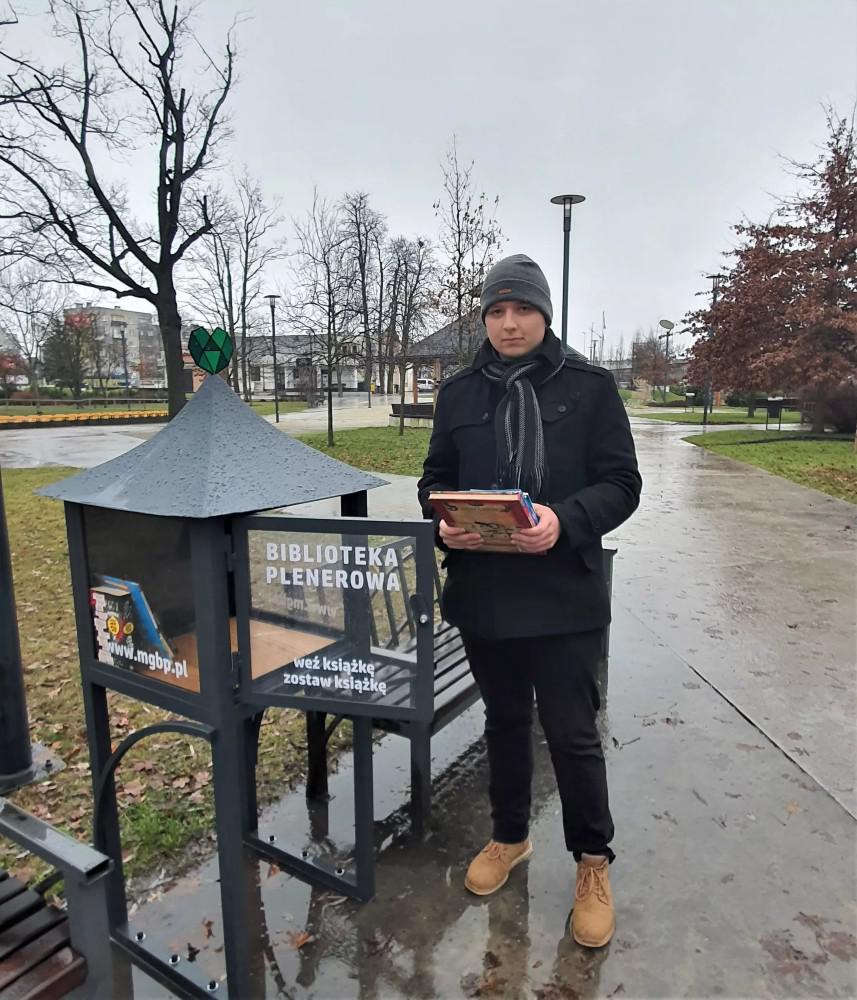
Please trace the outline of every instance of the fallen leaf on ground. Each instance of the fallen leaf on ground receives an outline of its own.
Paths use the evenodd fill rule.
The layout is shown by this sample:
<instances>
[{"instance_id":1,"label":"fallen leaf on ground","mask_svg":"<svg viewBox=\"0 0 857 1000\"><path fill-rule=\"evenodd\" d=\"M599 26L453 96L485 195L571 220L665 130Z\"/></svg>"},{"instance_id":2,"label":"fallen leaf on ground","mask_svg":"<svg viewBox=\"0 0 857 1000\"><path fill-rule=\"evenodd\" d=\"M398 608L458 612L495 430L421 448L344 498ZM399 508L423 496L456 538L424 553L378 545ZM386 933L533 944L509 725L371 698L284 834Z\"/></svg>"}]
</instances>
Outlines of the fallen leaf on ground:
<instances>
[{"instance_id":1,"label":"fallen leaf on ground","mask_svg":"<svg viewBox=\"0 0 857 1000\"><path fill-rule=\"evenodd\" d=\"M789 816L795 815L803 811L802 808L798 802L793 800L786 803L786 810Z\"/></svg>"},{"instance_id":2,"label":"fallen leaf on ground","mask_svg":"<svg viewBox=\"0 0 857 1000\"><path fill-rule=\"evenodd\" d=\"M289 931L287 936L291 947L296 950L300 949L311 942L315 941L315 937L305 930L300 931Z\"/></svg>"}]
</instances>

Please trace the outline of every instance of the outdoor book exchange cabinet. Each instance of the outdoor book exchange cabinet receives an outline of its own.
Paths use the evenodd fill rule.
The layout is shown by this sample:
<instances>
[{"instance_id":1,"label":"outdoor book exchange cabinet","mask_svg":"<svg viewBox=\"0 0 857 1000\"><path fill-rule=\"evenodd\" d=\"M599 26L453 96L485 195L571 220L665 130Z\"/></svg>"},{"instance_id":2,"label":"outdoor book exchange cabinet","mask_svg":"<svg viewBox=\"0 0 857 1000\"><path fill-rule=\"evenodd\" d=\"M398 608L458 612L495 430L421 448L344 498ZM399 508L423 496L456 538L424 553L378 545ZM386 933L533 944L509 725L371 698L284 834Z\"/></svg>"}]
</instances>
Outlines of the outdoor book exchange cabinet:
<instances>
[{"instance_id":1,"label":"outdoor book exchange cabinet","mask_svg":"<svg viewBox=\"0 0 857 1000\"><path fill-rule=\"evenodd\" d=\"M425 794L427 741L438 725L435 681L450 668L437 666L435 642L450 643L435 619L436 560L431 522L369 520L366 493L385 481L333 459L283 434L250 410L219 376L209 376L180 414L156 435L124 455L40 491L65 502L69 557L94 797L94 840L106 897L106 921L92 923L92 933L108 939L157 981L183 996L225 995L234 999L254 996L265 966L257 858L263 857L311 884L363 900L374 895L372 727L419 732L416 772ZM115 773L127 752L146 738L165 733L206 740L211 750L225 979L208 978L202 961L184 961L168 947L147 941L147 931L128 916ZM314 832L308 846L289 843L289 829L259 834L256 783L258 737L266 707L297 708L306 714L308 761L307 796L326 792L326 740L343 717L353 725L354 842L351 854L334 856ZM108 701L113 691L180 717L144 726L114 744ZM341 516L320 518L258 512L338 497ZM451 676L463 684L463 651L458 651ZM463 706L473 703L475 688L456 696ZM612 551L606 552L605 571L609 583Z\"/></svg>"},{"instance_id":2,"label":"outdoor book exchange cabinet","mask_svg":"<svg viewBox=\"0 0 857 1000\"><path fill-rule=\"evenodd\" d=\"M219 377L209 377L179 416L153 438L124 455L43 491L65 500L70 565L95 803L95 845L114 862L107 890L111 938L154 978L185 995L252 996L251 969L254 877L246 853L260 855L312 883L365 900L374 894L372 719L429 721L433 711L433 598L435 573L432 523L368 520L366 490L384 483L289 438L252 413ZM126 753L140 741L159 732L198 737L210 742L226 973L226 983L205 979L202 968L146 946L146 934L128 919L114 773ZM266 706L295 707L307 713L308 732L328 715L353 719L355 838L353 856L347 861L290 848L287 829L262 839L258 834L255 768L259 730ZM183 717L142 727L113 746L107 693L117 692ZM340 495L341 518L312 518L246 513ZM410 629L382 631L385 615L372 614L374 603L408 619Z\"/></svg>"}]
</instances>

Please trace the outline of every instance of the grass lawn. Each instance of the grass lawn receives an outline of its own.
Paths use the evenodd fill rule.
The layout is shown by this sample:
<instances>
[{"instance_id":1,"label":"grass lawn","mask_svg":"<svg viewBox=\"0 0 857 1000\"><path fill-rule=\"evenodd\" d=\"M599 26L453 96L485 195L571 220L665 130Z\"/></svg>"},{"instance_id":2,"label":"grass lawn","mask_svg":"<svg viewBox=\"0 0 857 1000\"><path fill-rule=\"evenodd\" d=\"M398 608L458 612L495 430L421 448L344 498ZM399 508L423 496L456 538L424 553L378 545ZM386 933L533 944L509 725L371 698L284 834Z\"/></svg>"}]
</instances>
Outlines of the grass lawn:
<instances>
[{"instance_id":1,"label":"grass lawn","mask_svg":"<svg viewBox=\"0 0 857 1000\"><path fill-rule=\"evenodd\" d=\"M335 447L328 448L326 433L317 433L299 436L304 442L348 464L366 470L396 474L417 476L421 474L431 432L429 428L404 428L404 436L400 439L397 427L376 427L335 432Z\"/></svg>"},{"instance_id":2,"label":"grass lawn","mask_svg":"<svg viewBox=\"0 0 857 1000\"><path fill-rule=\"evenodd\" d=\"M756 413L753 417L748 417L746 408L720 408L709 414L709 424L733 424L740 423L764 425L766 419L764 411ZM689 411L681 413L656 413L647 409L645 413L635 413L635 415L649 419L683 424L702 425L703 421L703 413L701 408L697 408L694 412ZM782 424L795 424L800 422L800 414L796 411L787 411L782 414ZM772 419L768 424L777 427L777 419Z\"/></svg>"},{"instance_id":3,"label":"grass lawn","mask_svg":"<svg viewBox=\"0 0 857 1000\"><path fill-rule=\"evenodd\" d=\"M262 416L273 416L275 413L274 401L254 401L250 404L254 412ZM302 411L306 409L306 403L303 401L280 401L279 406L279 411L281 415L287 413Z\"/></svg>"},{"instance_id":4,"label":"grass lawn","mask_svg":"<svg viewBox=\"0 0 857 1000\"><path fill-rule=\"evenodd\" d=\"M838 436L829 440L809 439L793 440L780 433L749 430L735 430L691 436L683 439L718 454L758 467L792 481L821 491L838 498L857 504L857 457L852 436Z\"/></svg>"},{"instance_id":5,"label":"grass lawn","mask_svg":"<svg viewBox=\"0 0 857 1000\"><path fill-rule=\"evenodd\" d=\"M54 467L34 470L4 470L3 480L32 738L51 748L66 762L66 769L49 781L36 784L13 795L13 802L86 841L91 838L91 787L70 588L62 503L33 495L34 490L75 471ZM213 826L209 745L172 734L160 734L142 742L128 753L116 775L127 870L133 878L166 863L170 874L185 868L211 845ZM261 802L272 801L304 774L305 731L302 713L268 709L261 731L258 777ZM113 694L109 695L114 741L143 726L169 717L168 712ZM26 879L44 872L46 867L8 841L0 840L0 865ZM340 727L333 738L331 758L350 742L350 728Z\"/></svg>"}]
</instances>

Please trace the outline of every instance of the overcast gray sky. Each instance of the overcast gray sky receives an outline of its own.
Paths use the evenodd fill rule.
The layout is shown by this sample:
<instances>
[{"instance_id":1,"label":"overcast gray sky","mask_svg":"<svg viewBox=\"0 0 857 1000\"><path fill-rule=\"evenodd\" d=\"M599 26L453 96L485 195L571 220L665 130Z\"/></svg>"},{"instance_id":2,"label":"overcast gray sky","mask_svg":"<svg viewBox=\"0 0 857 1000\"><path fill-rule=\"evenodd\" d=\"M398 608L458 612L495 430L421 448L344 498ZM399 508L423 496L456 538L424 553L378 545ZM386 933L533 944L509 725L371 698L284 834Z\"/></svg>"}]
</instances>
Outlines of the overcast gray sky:
<instances>
[{"instance_id":1,"label":"overcast gray sky","mask_svg":"<svg viewBox=\"0 0 857 1000\"><path fill-rule=\"evenodd\" d=\"M770 196L793 189L778 154L809 160L824 139L824 101L849 114L857 95L857 3L853 0L436 0L258 0L240 5L223 0L205 0L201 7L205 40L213 47L237 11L247 15L239 30L240 80L230 103L236 131L233 160L244 160L290 215L301 215L310 205L313 185L334 200L346 190L367 190L395 233L435 236L437 225L432 206L441 188L440 162L454 132L463 158L476 160L475 176L485 192L501 195L499 215L511 252L527 252L543 265L550 281L559 328L562 251L561 210L549 204L550 195L572 191L587 196L573 218L569 332L572 345L583 348L582 330L606 312L609 341L666 317L679 321L730 242L730 225L744 215L763 220L774 206Z\"/></svg>"}]
</instances>

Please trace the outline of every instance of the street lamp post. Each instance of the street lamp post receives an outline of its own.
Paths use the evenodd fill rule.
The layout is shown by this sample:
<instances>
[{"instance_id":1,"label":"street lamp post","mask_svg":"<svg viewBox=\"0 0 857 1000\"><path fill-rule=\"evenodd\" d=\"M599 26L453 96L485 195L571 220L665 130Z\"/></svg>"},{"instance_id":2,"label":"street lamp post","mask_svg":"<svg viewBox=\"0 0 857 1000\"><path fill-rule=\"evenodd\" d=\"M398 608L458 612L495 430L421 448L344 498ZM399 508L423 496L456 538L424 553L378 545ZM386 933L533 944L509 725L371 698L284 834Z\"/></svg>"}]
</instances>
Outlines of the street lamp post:
<instances>
[{"instance_id":1,"label":"street lamp post","mask_svg":"<svg viewBox=\"0 0 857 1000\"><path fill-rule=\"evenodd\" d=\"M705 381L703 406L703 430L707 429L709 413L712 409L710 374L706 371ZM724 276L718 273L707 275L706 276L712 283L712 308L716 306L719 292L720 284Z\"/></svg>"},{"instance_id":2,"label":"street lamp post","mask_svg":"<svg viewBox=\"0 0 857 1000\"><path fill-rule=\"evenodd\" d=\"M661 319L658 324L666 332L658 336L658 339L665 339L665 377L669 380L670 367L670 338L675 325L672 321L665 319ZM663 394L664 402L666 402L666 387L665 385Z\"/></svg>"},{"instance_id":3,"label":"street lamp post","mask_svg":"<svg viewBox=\"0 0 857 1000\"><path fill-rule=\"evenodd\" d=\"M116 321L112 324L114 329L113 340L121 339L122 348L124 383L127 393L129 389L129 381L127 359L126 334L126 327L127 325L125 321Z\"/></svg>"},{"instance_id":4,"label":"street lamp post","mask_svg":"<svg viewBox=\"0 0 857 1000\"><path fill-rule=\"evenodd\" d=\"M572 206L585 201L585 196L577 194L567 194L551 197L551 203L563 206L563 228L564 238L563 271L562 319L561 338L564 353L567 346L568 291L569 279L569 250L571 219Z\"/></svg>"},{"instance_id":5,"label":"street lamp post","mask_svg":"<svg viewBox=\"0 0 857 1000\"><path fill-rule=\"evenodd\" d=\"M265 296L270 305L272 338L272 350L274 374L274 392L275 414L275 422L279 424L278 386L277 381L277 373L278 367L277 358L276 335L275 312L275 301L281 297L273 293Z\"/></svg>"}]
</instances>

